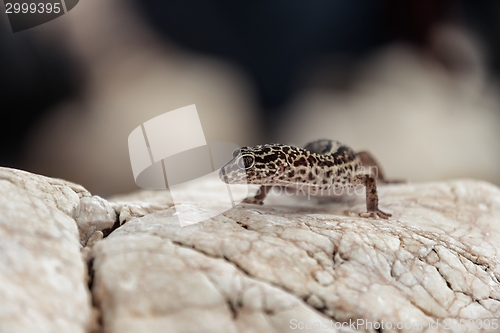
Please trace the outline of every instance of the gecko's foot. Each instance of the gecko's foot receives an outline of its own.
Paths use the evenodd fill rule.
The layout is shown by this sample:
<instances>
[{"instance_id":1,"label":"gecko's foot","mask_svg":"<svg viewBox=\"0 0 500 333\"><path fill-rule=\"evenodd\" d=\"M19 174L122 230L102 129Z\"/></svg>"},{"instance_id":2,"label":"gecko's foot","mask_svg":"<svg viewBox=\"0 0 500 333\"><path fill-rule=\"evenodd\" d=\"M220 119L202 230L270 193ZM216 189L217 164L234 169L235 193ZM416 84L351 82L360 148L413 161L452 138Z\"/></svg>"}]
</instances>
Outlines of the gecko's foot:
<instances>
[{"instance_id":1,"label":"gecko's foot","mask_svg":"<svg viewBox=\"0 0 500 333\"><path fill-rule=\"evenodd\" d=\"M263 200L257 199L253 197L247 197L249 198L245 198L242 202L243 203L259 205L263 205Z\"/></svg>"},{"instance_id":2,"label":"gecko's foot","mask_svg":"<svg viewBox=\"0 0 500 333\"><path fill-rule=\"evenodd\" d=\"M404 184L408 183L408 180L404 179L377 179L377 183L384 184Z\"/></svg>"},{"instance_id":3,"label":"gecko's foot","mask_svg":"<svg viewBox=\"0 0 500 333\"><path fill-rule=\"evenodd\" d=\"M360 213L359 216L365 218L373 218L377 219L381 218L383 219L387 219L392 216L392 214L386 213L378 209L375 211L373 211L365 213Z\"/></svg>"}]
</instances>

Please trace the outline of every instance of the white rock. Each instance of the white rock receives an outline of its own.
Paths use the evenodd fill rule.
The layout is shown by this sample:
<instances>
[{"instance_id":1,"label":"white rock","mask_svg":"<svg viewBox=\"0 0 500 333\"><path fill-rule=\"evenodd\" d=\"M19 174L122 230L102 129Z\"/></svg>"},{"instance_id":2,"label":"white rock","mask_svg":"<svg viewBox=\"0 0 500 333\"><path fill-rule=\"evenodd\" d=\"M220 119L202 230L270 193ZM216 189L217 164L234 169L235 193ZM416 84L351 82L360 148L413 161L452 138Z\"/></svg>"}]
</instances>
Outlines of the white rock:
<instances>
[{"instance_id":1,"label":"white rock","mask_svg":"<svg viewBox=\"0 0 500 333\"><path fill-rule=\"evenodd\" d=\"M85 245L90 237L97 231L102 231L106 229L112 228L117 219L115 211L107 201L97 196L85 197L80 200L79 208L76 213L75 217L80 234L82 245Z\"/></svg>"},{"instance_id":2,"label":"white rock","mask_svg":"<svg viewBox=\"0 0 500 333\"><path fill-rule=\"evenodd\" d=\"M486 183L470 181L451 182L381 187L381 208L394 214L390 220L373 220L344 215L345 210L364 211L364 201L361 197L337 203L319 205L313 200L296 204L301 198L282 196L271 196L264 206L240 205L213 219L186 227L180 227L172 204L161 191L157 194L168 208L141 210L136 206L137 217L131 209L124 209L128 221L93 249L95 276L93 293L102 311L104 323L109 332L162 331L167 327L170 332L223 331L294 331L291 327L300 322L305 325L332 321L330 326L348 324L351 318L363 320L360 331L369 331L370 325L384 323L406 325L401 332L446 331L444 327L428 328L433 323L460 318L491 318L500 316L499 252L500 236L497 225L500 214L500 189ZM213 199L214 193L203 191L197 201L205 195ZM471 332L479 330L463 327L456 329ZM134 202L132 195L118 199ZM482 203L488 210L479 208ZM420 331L413 325L421 325Z\"/></svg>"},{"instance_id":3,"label":"white rock","mask_svg":"<svg viewBox=\"0 0 500 333\"><path fill-rule=\"evenodd\" d=\"M24 332L28 333L43 332L89 332L95 324L89 291L87 285L87 268L80 255L78 229L73 216L78 209L80 199L91 195L80 186L56 179L52 179L12 169L0 168L0 333Z\"/></svg>"},{"instance_id":4,"label":"white rock","mask_svg":"<svg viewBox=\"0 0 500 333\"><path fill-rule=\"evenodd\" d=\"M309 200L305 197L271 196L264 206L239 205L212 219L184 227L180 226L172 200L166 191L143 191L113 198L111 203L91 195L82 188L66 182L8 169L0 170L0 332L85 332L93 329L92 309L85 276L86 272L79 250L92 230L97 230L81 254L93 258L91 291L94 303L102 319L102 332L294 332L298 331L327 332L372 331L429 332L479 332L478 321L495 333L495 321L500 315L500 232L498 228L500 212L500 189L483 182L461 181L380 187L380 207L394 215L390 220L375 220L346 215L345 211L364 212L364 197L354 197L332 203ZM212 205L218 198L210 190L210 183L203 190L192 194L196 202L182 202L203 215L203 208L199 204L208 195ZM102 241L100 228L108 227L114 218L123 224ZM470 318L476 326L466 325ZM114 217L110 207L120 216Z\"/></svg>"}]
</instances>

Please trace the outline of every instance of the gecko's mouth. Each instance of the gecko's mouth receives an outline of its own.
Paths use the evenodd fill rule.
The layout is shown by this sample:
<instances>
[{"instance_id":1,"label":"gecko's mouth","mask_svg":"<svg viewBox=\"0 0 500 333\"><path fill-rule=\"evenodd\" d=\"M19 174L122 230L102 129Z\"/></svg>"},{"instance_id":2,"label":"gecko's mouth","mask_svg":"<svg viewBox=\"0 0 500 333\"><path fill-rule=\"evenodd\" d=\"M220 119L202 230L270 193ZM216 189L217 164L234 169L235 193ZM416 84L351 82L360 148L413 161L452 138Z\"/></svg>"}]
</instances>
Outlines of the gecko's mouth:
<instances>
[{"instance_id":1,"label":"gecko's mouth","mask_svg":"<svg viewBox=\"0 0 500 333\"><path fill-rule=\"evenodd\" d=\"M219 170L219 176L221 180L225 183L229 183L228 180L228 179L224 170L224 167Z\"/></svg>"}]
</instances>

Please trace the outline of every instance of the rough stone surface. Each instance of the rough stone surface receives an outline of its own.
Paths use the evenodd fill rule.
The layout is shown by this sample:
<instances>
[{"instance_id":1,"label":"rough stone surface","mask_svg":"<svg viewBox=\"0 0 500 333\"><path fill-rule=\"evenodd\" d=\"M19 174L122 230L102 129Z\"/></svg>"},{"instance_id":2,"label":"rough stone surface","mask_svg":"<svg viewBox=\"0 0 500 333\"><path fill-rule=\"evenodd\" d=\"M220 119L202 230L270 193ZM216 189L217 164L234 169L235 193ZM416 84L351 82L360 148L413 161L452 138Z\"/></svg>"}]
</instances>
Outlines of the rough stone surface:
<instances>
[{"instance_id":1,"label":"rough stone surface","mask_svg":"<svg viewBox=\"0 0 500 333\"><path fill-rule=\"evenodd\" d=\"M84 197L80 199L79 206L75 216L80 235L80 241L82 245L85 245L87 241L95 231L101 231L112 228L117 219L116 213L111 205L105 200L97 196L92 197Z\"/></svg>"},{"instance_id":2,"label":"rough stone surface","mask_svg":"<svg viewBox=\"0 0 500 333\"><path fill-rule=\"evenodd\" d=\"M265 206L239 205L215 218L185 227L180 226L174 204L167 191L141 191L104 200L71 183L8 169L0 169L0 332L288 332L460 332L499 331L500 303L500 189L487 183L468 180L380 187L380 208L393 214L390 220L365 219L345 212L360 212L365 210L363 195L333 200L271 194ZM212 205L217 203L217 194L210 192L210 184L203 184L204 191L191 191L196 203L208 195ZM191 211L203 213L204 207L190 202L182 202ZM91 259L92 275L88 276L83 257ZM95 328L96 317L100 317L100 328Z\"/></svg>"},{"instance_id":3,"label":"rough stone surface","mask_svg":"<svg viewBox=\"0 0 500 333\"><path fill-rule=\"evenodd\" d=\"M363 211L363 196L334 203L304 198L273 195L265 206L240 205L216 218L183 228L178 223L172 203L167 192L147 191L114 199L124 210L126 223L93 248L94 270L93 295L102 312L105 332L162 332L167 326L171 332L237 332L241 331L264 332L300 331L298 325L313 325L306 331L326 331L324 327L347 325L353 321L364 320L366 324L357 326L360 331L374 332L377 324L386 323L382 331L422 332L451 331L475 332L480 324L489 325L492 332L498 331L489 319L500 316L500 266L498 260L500 241L500 189L486 183L473 181L452 182L381 187L381 208L393 213L391 220L373 220L346 215L344 211ZM455 320L472 318L484 320L471 326L456 324ZM147 210L140 210L141 202L133 203L136 197L149 205ZM164 203L155 213L150 203ZM213 201L213 194L204 191L198 195L208 195ZM193 209L204 209L191 203ZM404 328L396 330L398 324Z\"/></svg>"},{"instance_id":4,"label":"rough stone surface","mask_svg":"<svg viewBox=\"0 0 500 333\"><path fill-rule=\"evenodd\" d=\"M79 229L75 220L86 221L86 226L80 229L82 235L88 234L87 228L95 230L103 223L103 212L99 209L86 209L95 206L111 207L104 200L94 197L81 186L57 179L48 178L17 170L0 168L0 332L10 333L25 332L89 332L95 324L91 301L91 296L87 286L88 276L87 268L80 253L80 242L85 243L86 237L79 239ZM97 217L97 227L93 224L92 217Z\"/></svg>"}]
</instances>

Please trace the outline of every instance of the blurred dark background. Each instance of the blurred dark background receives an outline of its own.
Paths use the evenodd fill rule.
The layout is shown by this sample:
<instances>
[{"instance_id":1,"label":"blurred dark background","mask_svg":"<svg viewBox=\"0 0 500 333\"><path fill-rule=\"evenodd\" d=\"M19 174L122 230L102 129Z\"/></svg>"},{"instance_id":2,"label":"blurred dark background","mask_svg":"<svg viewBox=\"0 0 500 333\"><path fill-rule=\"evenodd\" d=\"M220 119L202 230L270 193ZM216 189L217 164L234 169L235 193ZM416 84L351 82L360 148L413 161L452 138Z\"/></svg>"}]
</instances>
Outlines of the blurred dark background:
<instances>
[{"instance_id":1,"label":"blurred dark background","mask_svg":"<svg viewBox=\"0 0 500 333\"><path fill-rule=\"evenodd\" d=\"M397 40L405 40L424 47L431 27L445 17L453 17L459 20L465 20L465 11L458 7L466 4L459 1L446 1L438 2L430 0L406 1L387 0L383 1L358 0L350 1L288 1L284 0L266 1L249 1L237 2L189 0L184 2L154 1L138 1L149 22L164 36L183 46L199 52L217 56L234 63L243 68L252 79L258 89L258 101L263 110L272 110L281 107L297 88L297 76L314 61L326 54L341 53L354 60L369 53L375 48Z\"/></svg>"},{"instance_id":2,"label":"blurred dark background","mask_svg":"<svg viewBox=\"0 0 500 333\"><path fill-rule=\"evenodd\" d=\"M330 63L336 73L330 82L336 90L349 90L356 78L360 64L381 48L394 43L404 43L428 53L446 68L465 70L470 65L467 57L447 57L431 48L429 41L430 34L436 26L444 22L454 24L472 33L483 49L488 80L496 80L500 70L500 1L449 0L445 1L419 0L402 1L392 0L329 0L297 1L283 0L234 2L211 0L166 1L154 0L140 0L131 3L132 12L159 40L191 53L214 58L227 63L240 71L252 89L263 140L270 137L287 112L286 106L304 87L309 67L333 54L343 61ZM36 165L31 166L26 158L27 141L33 140L32 133L49 112L68 100L81 101L92 71L91 65L82 60L77 49L63 37L50 37L57 29L58 25L12 34L5 14L1 14L0 29L0 78L2 129L0 136L0 165L38 171ZM80 7L84 11L85 2L81 2L76 9L67 15L78 16ZM108 19L101 15L99 20Z\"/></svg>"}]
</instances>

